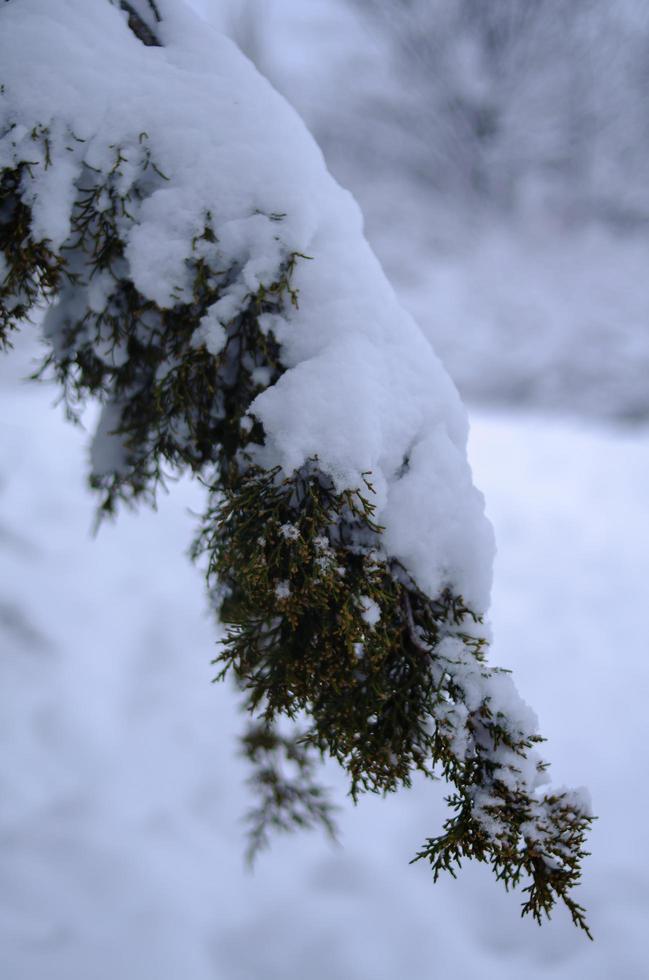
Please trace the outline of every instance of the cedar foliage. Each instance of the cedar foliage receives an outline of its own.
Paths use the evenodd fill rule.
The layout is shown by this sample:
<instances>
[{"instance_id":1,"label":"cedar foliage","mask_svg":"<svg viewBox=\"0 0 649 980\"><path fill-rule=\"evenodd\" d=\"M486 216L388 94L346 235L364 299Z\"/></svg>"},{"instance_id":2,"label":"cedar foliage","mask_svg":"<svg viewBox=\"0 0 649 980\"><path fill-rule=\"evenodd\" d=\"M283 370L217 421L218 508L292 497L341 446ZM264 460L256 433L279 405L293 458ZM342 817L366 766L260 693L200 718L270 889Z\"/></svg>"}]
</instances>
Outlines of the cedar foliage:
<instances>
[{"instance_id":1,"label":"cedar foliage","mask_svg":"<svg viewBox=\"0 0 649 980\"><path fill-rule=\"evenodd\" d=\"M410 784L415 772L449 781L453 811L440 836L429 838L415 858L430 861L435 879L443 870L454 874L464 857L490 863L507 888L529 878L523 910L541 921L559 899L566 904L575 923L589 934L582 907L569 894L579 880L586 833L591 819L568 793L540 796L519 777L526 766L545 769L530 753L540 736L527 733L504 714L493 710L488 693L476 704L466 677L495 678L500 672L487 666L481 621L449 587L434 597L423 593L404 567L385 551L375 513L370 472L361 487L340 492L315 457L293 474L259 467L251 450L264 444L264 428L248 411L255 397L284 372L281 348L264 316L300 302L292 277L297 263L318 258L287 252L272 280L247 295L227 326L224 346L215 354L195 339L208 308L239 280L237 265L223 266L218 250L219 231L209 211L185 261L192 287L166 308L141 295L132 281L124 243L140 202L170 178L153 160L147 132L130 145L112 147L112 165L102 170L84 165L72 212L71 234L58 251L32 233L29 189L34 170L54 166L47 127L33 129L34 161L0 171L0 244L7 270L0 287L0 342L8 346L11 333L39 303L56 301L45 322L49 351L42 369L59 380L71 417L89 396L109 407L119 455L113 468L90 477L103 513L113 513L119 502L152 501L166 477L188 468L208 485L211 496L191 553L205 561L210 602L228 631L216 657L219 678L232 674L252 720L241 745L254 770L250 781L258 802L249 815L250 855L267 844L269 830L319 825L334 834L333 808L315 778L318 759L333 757L348 774L353 799L363 792L387 793ZM155 35L130 4L123 4L134 32L147 45ZM104 284L104 304L89 303L88 288L99 277ZM82 139L68 131L66 147L72 154ZM283 215L269 214L268 222L281 222ZM11 138L14 121L0 136ZM124 164L135 177L124 180Z\"/></svg>"}]
</instances>

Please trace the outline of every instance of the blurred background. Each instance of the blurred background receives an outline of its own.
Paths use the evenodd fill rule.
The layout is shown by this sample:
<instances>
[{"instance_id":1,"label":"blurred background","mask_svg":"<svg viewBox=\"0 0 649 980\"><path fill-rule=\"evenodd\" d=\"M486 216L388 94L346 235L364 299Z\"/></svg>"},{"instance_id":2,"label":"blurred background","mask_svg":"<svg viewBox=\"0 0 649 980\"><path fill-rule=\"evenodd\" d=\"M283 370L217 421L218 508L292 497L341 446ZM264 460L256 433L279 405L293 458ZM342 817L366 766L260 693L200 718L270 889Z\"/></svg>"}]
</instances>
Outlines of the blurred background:
<instances>
[{"instance_id":1,"label":"blurred background","mask_svg":"<svg viewBox=\"0 0 649 980\"><path fill-rule=\"evenodd\" d=\"M366 232L398 291L426 330L466 399L483 404L524 406L593 419L633 421L646 419L649 407L647 324L649 237L649 7L641 0L310 0L301 4L278 0L201 1L204 9L236 38L238 44L297 108L316 137L335 176L357 196L366 217Z\"/></svg>"},{"instance_id":2,"label":"blurred background","mask_svg":"<svg viewBox=\"0 0 649 980\"><path fill-rule=\"evenodd\" d=\"M424 838L436 834L444 815L444 786L417 783L409 793L350 806L339 774L330 767L325 776L341 803L339 846L309 835L276 841L252 873L245 868L241 816L249 801L235 741L241 722L232 690L210 684L215 631L207 615L200 572L183 557L203 500L201 488L184 480L173 486L156 512L125 513L93 539L94 503L84 484L88 433L65 422L53 388L25 381L38 355L38 341L26 332L0 364L0 875L0 976L9 980L140 980L403 980L495 978L646 978L645 928L649 909L649 848L644 827L649 802L645 756L649 652L645 622L649 576L649 6L639 0L192 0L204 17L226 30L307 121L336 177L361 201L369 237L402 300L423 326L467 402L472 424L471 461L499 542L493 604L494 662L513 669L521 692L537 711L556 783L589 786L598 818L579 900L589 908L595 944L578 935L561 909L543 929L519 918L520 894L506 894L485 868L464 866L458 879L433 883L425 866L407 864Z\"/></svg>"}]
</instances>

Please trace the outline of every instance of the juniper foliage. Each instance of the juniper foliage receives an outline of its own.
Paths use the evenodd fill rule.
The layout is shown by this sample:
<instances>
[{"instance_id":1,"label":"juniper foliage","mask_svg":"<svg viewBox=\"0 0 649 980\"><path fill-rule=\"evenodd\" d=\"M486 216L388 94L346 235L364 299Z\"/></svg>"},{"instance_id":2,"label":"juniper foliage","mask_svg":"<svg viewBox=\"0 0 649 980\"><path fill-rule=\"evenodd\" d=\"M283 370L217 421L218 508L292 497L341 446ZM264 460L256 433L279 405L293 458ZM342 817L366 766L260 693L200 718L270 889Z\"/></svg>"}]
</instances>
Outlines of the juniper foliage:
<instances>
[{"instance_id":1,"label":"juniper foliage","mask_svg":"<svg viewBox=\"0 0 649 980\"><path fill-rule=\"evenodd\" d=\"M39 306L48 305L44 334L49 349L41 372L58 380L72 418L89 396L103 404L107 438L114 448L110 466L98 466L90 479L104 513L113 513L120 502L152 501L167 477L189 469L209 486L209 502L191 552L205 563L210 601L228 631L216 657L219 678L232 675L252 720L241 745L254 770L250 781L258 801L249 817L251 855L267 844L269 830L319 825L334 834L333 808L315 778L319 759L333 757L348 775L353 799L363 792L387 793L410 785L415 773L450 782L452 815L440 836L429 839L415 858L429 860L436 879L443 870L454 874L464 857L488 862L507 888L529 878L523 910L540 921L562 899L576 924L589 934L582 907L570 895L579 878L590 817L571 793L540 794L544 765L533 752L541 738L501 708L496 693L506 674L487 665L483 621L449 585L437 595L426 595L401 563L387 552L376 516L371 472L357 488L340 490L315 456L292 474L260 465L258 451L265 441L263 425L248 411L257 394L278 381L286 367L268 317L300 303L293 281L297 264L318 259L281 249L274 276L253 291L244 284L241 267L220 248L218 224L208 210L185 258L186 279L167 306L146 297L136 288L125 245L144 201L172 178L154 159L147 132L108 148L110 163L97 167L87 159L83 139L70 129L54 134L43 124L28 134L34 154L0 170L0 245L5 269L0 288L0 341L8 346L11 332ZM56 168L66 154L79 163L69 234L59 248L35 231L32 212L34 175ZM213 305L233 293L239 298L219 349L211 348L200 328ZM0 90L0 139L17 146L19 123L3 107L4 91ZM158 40L132 4L122 3L132 29L145 45ZM273 213L259 216L270 228L284 217Z\"/></svg>"}]
</instances>

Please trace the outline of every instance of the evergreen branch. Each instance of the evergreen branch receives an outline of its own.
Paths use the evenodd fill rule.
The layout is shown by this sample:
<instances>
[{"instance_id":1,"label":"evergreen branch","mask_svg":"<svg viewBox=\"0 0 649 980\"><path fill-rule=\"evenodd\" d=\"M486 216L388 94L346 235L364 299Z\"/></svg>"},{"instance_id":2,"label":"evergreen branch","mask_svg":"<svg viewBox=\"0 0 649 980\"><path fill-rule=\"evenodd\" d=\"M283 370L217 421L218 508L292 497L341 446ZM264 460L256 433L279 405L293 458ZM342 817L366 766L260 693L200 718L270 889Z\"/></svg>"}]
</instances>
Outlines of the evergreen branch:
<instances>
[{"instance_id":1,"label":"evergreen branch","mask_svg":"<svg viewBox=\"0 0 649 980\"><path fill-rule=\"evenodd\" d=\"M180 280L159 303L139 290L128 252L146 200L175 179L172 169L156 159L146 131L88 152L71 130L56 133L36 124L0 174L0 247L6 272L0 286L0 341L42 301L56 298L44 326L51 350L45 362L59 382L72 417L86 398L95 397L103 406L99 436L111 464L96 467L90 482L101 495L103 512L112 514L119 503L155 499L157 488L186 469L200 476L210 488L209 502L191 553L205 561L208 590L215 612L228 629L215 661L220 676L233 675L254 723L243 742L259 803L249 816L251 855L267 844L268 830L320 825L333 834L331 808L313 778L317 759L334 758L347 774L353 800L363 792L387 793L410 785L414 773L443 777L455 788L450 803L455 813L416 856L429 860L435 879L443 869L453 873L464 857L488 862L506 888L531 878L523 911L540 921L562 900L577 926L587 931L583 910L569 894L579 880L590 816L586 804L573 793L540 796L537 790L545 765L534 754L540 737L512 697L505 673L488 667L482 621L450 581L428 596L386 548L369 471L359 476L359 486L341 489L316 455L288 474L269 456L265 430L254 414L255 399L280 380L286 368L273 326L299 309L294 270L311 257L286 247L278 233L283 214L254 212L255 238L263 256L263 282L253 276L246 260L223 248L212 213L206 208L186 245ZM77 164L67 239L58 247L35 231L32 210L42 174L63 160ZM147 45L145 25L129 3L122 3L135 34ZM306 725L298 737L279 734L281 720Z\"/></svg>"},{"instance_id":2,"label":"evergreen branch","mask_svg":"<svg viewBox=\"0 0 649 980\"><path fill-rule=\"evenodd\" d=\"M270 831L290 832L296 829L322 828L334 842L337 838L334 814L336 809L328 800L325 790L314 781L317 760L298 732L290 736L278 734L269 724L251 724L241 740L243 754L254 767L248 781L256 802L246 815L248 834L247 861L252 864L260 852L270 845Z\"/></svg>"},{"instance_id":3,"label":"evergreen branch","mask_svg":"<svg viewBox=\"0 0 649 980\"><path fill-rule=\"evenodd\" d=\"M442 872L449 872L454 878L463 858L490 864L497 879L503 882L506 889L517 886L525 874L531 881L523 890L526 897L521 910L523 916L530 913L540 926L544 918L550 919L556 901L562 901L570 912L573 923L592 939L583 908L570 895L571 889L578 885L581 877L581 863L588 854L584 847L587 832L594 818L586 813L567 793L535 799L519 794L516 798L503 784L496 786L491 805L486 808L489 815L501 824L501 832L497 837L487 834L476 816L476 807L470 793L462 792L449 799L450 806L459 813L445 822L443 835L428 840L410 863L426 859L432 868L435 882Z\"/></svg>"}]
</instances>

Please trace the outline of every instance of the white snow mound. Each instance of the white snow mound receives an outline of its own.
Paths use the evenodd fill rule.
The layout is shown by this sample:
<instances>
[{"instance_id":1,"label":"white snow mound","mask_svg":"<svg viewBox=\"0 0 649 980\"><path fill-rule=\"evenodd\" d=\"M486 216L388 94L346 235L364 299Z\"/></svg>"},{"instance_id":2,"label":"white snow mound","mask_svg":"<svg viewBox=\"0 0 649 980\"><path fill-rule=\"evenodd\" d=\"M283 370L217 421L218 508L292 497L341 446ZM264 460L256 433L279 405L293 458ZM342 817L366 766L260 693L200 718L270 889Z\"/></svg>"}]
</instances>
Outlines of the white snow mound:
<instances>
[{"instance_id":1,"label":"white snow mound","mask_svg":"<svg viewBox=\"0 0 649 980\"><path fill-rule=\"evenodd\" d=\"M223 321L235 315L251 291L272 282L287 254L300 253L293 279L300 304L272 322L288 371L254 401L250 411L262 421L268 438L261 460L290 472L315 455L339 487L363 487L363 474L369 474L388 552L403 562L420 586L433 597L448 585L479 613L488 607L494 542L466 458L467 419L457 391L412 317L403 310L363 234L362 218L354 199L329 175L320 151L296 113L228 39L199 19L182 2L163 4L162 47L145 48L127 27L125 14L105 0L22 0L2 5L0 16L0 119L22 123L7 132L0 127L0 167L32 160L33 234L58 248L70 233L70 208L85 166L107 171L118 146L125 158L122 169L125 191L141 164L144 144L166 180L133 206L125 254L136 289L161 306L173 305L189 286L186 260L209 212L217 234L219 254L242 269L236 287L202 320L199 340L216 356L223 345ZM46 167L31 128L46 126L52 163Z\"/></svg>"}]
</instances>

